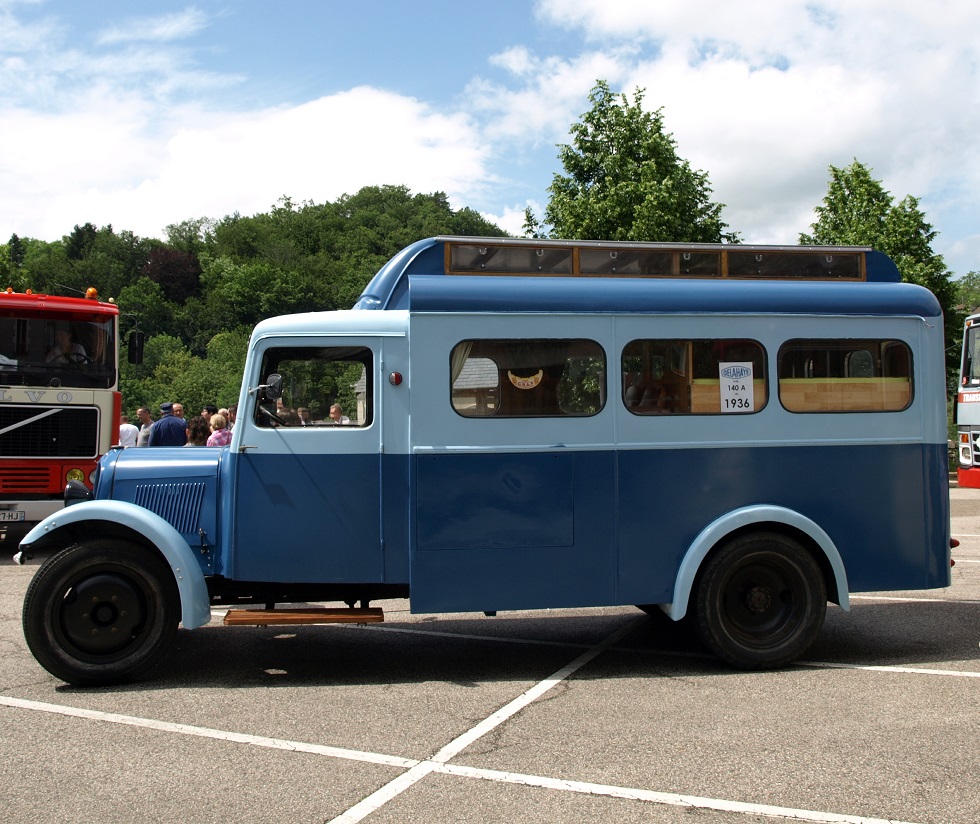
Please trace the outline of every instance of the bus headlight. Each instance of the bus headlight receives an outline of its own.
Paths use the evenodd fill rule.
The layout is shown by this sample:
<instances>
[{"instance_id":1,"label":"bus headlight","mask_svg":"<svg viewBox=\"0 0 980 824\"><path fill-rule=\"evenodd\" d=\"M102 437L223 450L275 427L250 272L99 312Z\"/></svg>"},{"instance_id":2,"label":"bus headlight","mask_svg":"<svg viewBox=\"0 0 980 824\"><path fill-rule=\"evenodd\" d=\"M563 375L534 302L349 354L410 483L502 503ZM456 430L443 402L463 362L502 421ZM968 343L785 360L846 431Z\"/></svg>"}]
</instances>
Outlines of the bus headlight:
<instances>
[{"instance_id":1,"label":"bus headlight","mask_svg":"<svg viewBox=\"0 0 980 824\"><path fill-rule=\"evenodd\" d=\"M79 468L72 468L65 475L66 483L73 481L84 482L85 478L85 475L83 470Z\"/></svg>"},{"instance_id":2,"label":"bus headlight","mask_svg":"<svg viewBox=\"0 0 980 824\"><path fill-rule=\"evenodd\" d=\"M958 451L959 463L963 466L973 466L973 459L971 441L971 432L959 432L959 446Z\"/></svg>"}]
</instances>

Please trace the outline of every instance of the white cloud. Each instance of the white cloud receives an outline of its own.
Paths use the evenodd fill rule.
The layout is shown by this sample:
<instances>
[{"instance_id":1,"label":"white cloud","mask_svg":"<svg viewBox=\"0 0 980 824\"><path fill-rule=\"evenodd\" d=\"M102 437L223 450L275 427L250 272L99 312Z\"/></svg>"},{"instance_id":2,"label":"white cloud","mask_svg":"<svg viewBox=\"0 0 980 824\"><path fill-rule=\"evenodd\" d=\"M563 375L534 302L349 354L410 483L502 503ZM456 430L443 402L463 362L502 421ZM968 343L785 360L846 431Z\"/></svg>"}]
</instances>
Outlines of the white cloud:
<instances>
[{"instance_id":1,"label":"white cloud","mask_svg":"<svg viewBox=\"0 0 980 824\"><path fill-rule=\"evenodd\" d=\"M188 107L172 112L165 122L150 130L136 107L123 105L111 110L105 101L68 119L0 112L0 120L17 125L0 136L0 176L16 181L9 191L34 193L26 205L0 190L0 215L17 215L18 224L9 229L25 236L57 237L82 219L132 230L140 235L160 236L166 225L199 216L221 217L236 211L246 214L267 210L284 194L296 201L322 202L373 184L401 183L416 191L443 190L464 201L493 178L486 165L487 153L472 125L463 115L441 115L420 102L365 87L296 106L241 114L206 112ZM36 154L56 160L39 168L23 168L16 159L29 150Z\"/></svg>"},{"instance_id":2,"label":"white cloud","mask_svg":"<svg viewBox=\"0 0 980 824\"><path fill-rule=\"evenodd\" d=\"M822 0L718 2L623 0L541 0L536 8L540 20L584 36L591 50L617 57L616 72L601 76L628 93L638 86L646 88L645 106L664 109L666 128L677 137L680 154L708 173L718 200L729 204L724 218L751 241L789 243L815 219L812 210L826 193L828 165L845 166L855 157L870 167L897 199L911 193L938 211L927 215L942 233L944 224L961 229L951 207L954 201L975 217L980 208L980 161L974 148L980 131L980 86L978 82L980 6L972 3L924 4L915 0ZM959 268L969 265L959 252L975 245L949 238L947 262ZM511 112L532 107L534 103L512 93Z\"/></svg>"},{"instance_id":3,"label":"white cloud","mask_svg":"<svg viewBox=\"0 0 980 824\"><path fill-rule=\"evenodd\" d=\"M503 210L498 213L482 213L484 217L511 235L519 237L524 235L525 208L529 206L535 216L540 220L546 205L534 200L529 200L526 204L506 205Z\"/></svg>"},{"instance_id":4,"label":"white cloud","mask_svg":"<svg viewBox=\"0 0 980 824\"><path fill-rule=\"evenodd\" d=\"M571 60L558 57L538 58L523 48L492 56L491 62L507 70L518 83L517 87L476 77L468 84L465 93L468 109L485 119L484 128L490 139L512 143L545 141L551 143L567 139L569 127L588 107L587 95L599 77L613 82L626 76L629 64L615 52L589 52Z\"/></svg>"},{"instance_id":5,"label":"white cloud","mask_svg":"<svg viewBox=\"0 0 980 824\"><path fill-rule=\"evenodd\" d=\"M167 42L192 36L206 27L209 20L204 13L192 7L173 14L146 18L133 18L120 25L108 28L100 34L97 41L99 45L111 45L138 41L159 42Z\"/></svg>"},{"instance_id":6,"label":"white cloud","mask_svg":"<svg viewBox=\"0 0 980 824\"><path fill-rule=\"evenodd\" d=\"M207 27L209 18L192 8L178 14L133 20L103 32L95 52L67 47L66 34L51 22L20 28L24 39L35 44L33 53L0 52L0 206L0 237L16 234L53 240L81 221L129 229L143 236L161 236L166 225L191 218L266 211L285 194L295 201L322 202L371 184L405 184L415 191L444 190L460 206L495 184L486 141L467 114L440 112L420 100L363 87L296 105L241 112L223 110L206 101L215 91L241 82L238 76L201 70L186 51L169 43ZM0 17L14 18L0 5ZM47 40L31 35L43 31Z\"/></svg>"}]
</instances>

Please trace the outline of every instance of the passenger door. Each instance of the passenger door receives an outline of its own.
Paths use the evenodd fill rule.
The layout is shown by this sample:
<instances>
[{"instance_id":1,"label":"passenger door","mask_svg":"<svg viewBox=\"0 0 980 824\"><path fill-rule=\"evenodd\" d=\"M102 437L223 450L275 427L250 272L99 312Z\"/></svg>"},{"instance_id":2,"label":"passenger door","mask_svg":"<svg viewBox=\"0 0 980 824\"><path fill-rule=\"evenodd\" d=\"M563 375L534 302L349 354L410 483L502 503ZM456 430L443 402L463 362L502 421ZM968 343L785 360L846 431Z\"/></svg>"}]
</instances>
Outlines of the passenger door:
<instances>
[{"instance_id":1,"label":"passenger door","mask_svg":"<svg viewBox=\"0 0 980 824\"><path fill-rule=\"evenodd\" d=\"M381 437L376 383L382 340L362 338L332 339L324 346L269 345L262 354L259 379L264 384L272 374L282 375L282 398L260 404L258 391L250 398L248 408L239 411L236 436L231 449L234 512L230 529L234 537L228 574L238 580L297 582L373 582L382 580L380 468ZM340 419L349 418L349 423L334 423L329 408L338 401L343 407ZM300 407L309 411L308 423L297 414Z\"/></svg>"}]
</instances>

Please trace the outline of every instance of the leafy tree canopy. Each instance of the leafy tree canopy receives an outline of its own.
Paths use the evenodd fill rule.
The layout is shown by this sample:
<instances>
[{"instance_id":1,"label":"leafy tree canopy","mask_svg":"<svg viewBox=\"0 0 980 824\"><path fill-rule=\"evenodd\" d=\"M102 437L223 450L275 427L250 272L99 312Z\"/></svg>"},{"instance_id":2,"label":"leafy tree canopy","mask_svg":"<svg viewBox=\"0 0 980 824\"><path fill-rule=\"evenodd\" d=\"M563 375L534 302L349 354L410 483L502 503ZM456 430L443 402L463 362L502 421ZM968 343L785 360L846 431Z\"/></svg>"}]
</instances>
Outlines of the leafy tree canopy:
<instances>
[{"instance_id":1,"label":"leafy tree canopy","mask_svg":"<svg viewBox=\"0 0 980 824\"><path fill-rule=\"evenodd\" d=\"M963 317L959 309L957 288L941 256L934 252L931 245L937 234L920 209L918 199L909 195L897 203L878 180L874 179L870 170L855 159L850 166L843 168L830 166L830 184L822 204L816 207L817 220L811 227L814 232L800 234L800 244L862 245L870 246L890 256L895 262L904 280L924 286L935 294L943 310L947 348L947 367L951 372L957 369L960 331Z\"/></svg>"},{"instance_id":2,"label":"leafy tree canopy","mask_svg":"<svg viewBox=\"0 0 980 824\"><path fill-rule=\"evenodd\" d=\"M980 272L976 271L971 271L961 278L956 282L957 292L957 307L966 314L972 314L980 310Z\"/></svg>"},{"instance_id":3,"label":"leafy tree canopy","mask_svg":"<svg viewBox=\"0 0 980 824\"><path fill-rule=\"evenodd\" d=\"M662 108L649 113L642 108L643 89L635 90L632 103L623 95L613 95L607 82L600 80L588 95L593 107L570 130L573 143L559 146L559 157L566 174L554 174L544 221L551 226L551 237L670 242L737 242L738 238L721 219L722 204L711 202L712 191L706 173L692 169L688 161L678 155L675 139L665 131ZM533 236L538 234L541 226L528 210L524 230Z\"/></svg>"}]
</instances>

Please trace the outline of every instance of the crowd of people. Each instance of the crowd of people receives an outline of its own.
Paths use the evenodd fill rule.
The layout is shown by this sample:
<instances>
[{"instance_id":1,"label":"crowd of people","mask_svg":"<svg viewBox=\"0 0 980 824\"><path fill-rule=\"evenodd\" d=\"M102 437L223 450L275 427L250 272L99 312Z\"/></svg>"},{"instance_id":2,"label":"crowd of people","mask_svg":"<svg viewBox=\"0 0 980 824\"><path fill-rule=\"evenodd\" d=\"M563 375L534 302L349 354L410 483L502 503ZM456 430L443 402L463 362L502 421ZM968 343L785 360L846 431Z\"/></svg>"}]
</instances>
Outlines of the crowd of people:
<instances>
[{"instance_id":1,"label":"crowd of people","mask_svg":"<svg viewBox=\"0 0 980 824\"><path fill-rule=\"evenodd\" d=\"M220 447L230 443L237 413L237 403L223 409L211 404L205 405L199 415L185 418L183 405L177 402L165 402L159 407L160 415L155 421L149 407L143 406L137 410L138 425L130 422L128 416L124 415L120 417L119 444L124 447L181 446L195 447L199 446Z\"/></svg>"},{"instance_id":2,"label":"crowd of people","mask_svg":"<svg viewBox=\"0 0 980 824\"><path fill-rule=\"evenodd\" d=\"M323 420L312 420L309 408L305 407L292 408L285 405L281 399L277 399L276 410L277 422L287 426L316 426L337 424L342 425L352 425L349 417L343 413L343 409L339 403L335 403L329 407L329 417Z\"/></svg>"},{"instance_id":3,"label":"crowd of people","mask_svg":"<svg viewBox=\"0 0 980 824\"><path fill-rule=\"evenodd\" d=\"M131 423L127 415L120 416L119 444L124 447L181 446L194 447L222 447L230 444L237 414L237 403L223 409L207 403L199 415L185 418L183 405L177 402L164 402L159 409L159 417L155 420L149 408L143 405L136 412L138 423ZM350 425L351 421L339 404L333 404L329 410L329 417L322 421L311 421L309 408L303 407L294 409L283 406L281 399L277 405L277 421L288 426L306 426L332 424Z\"/></svg>"}]
</instances>

